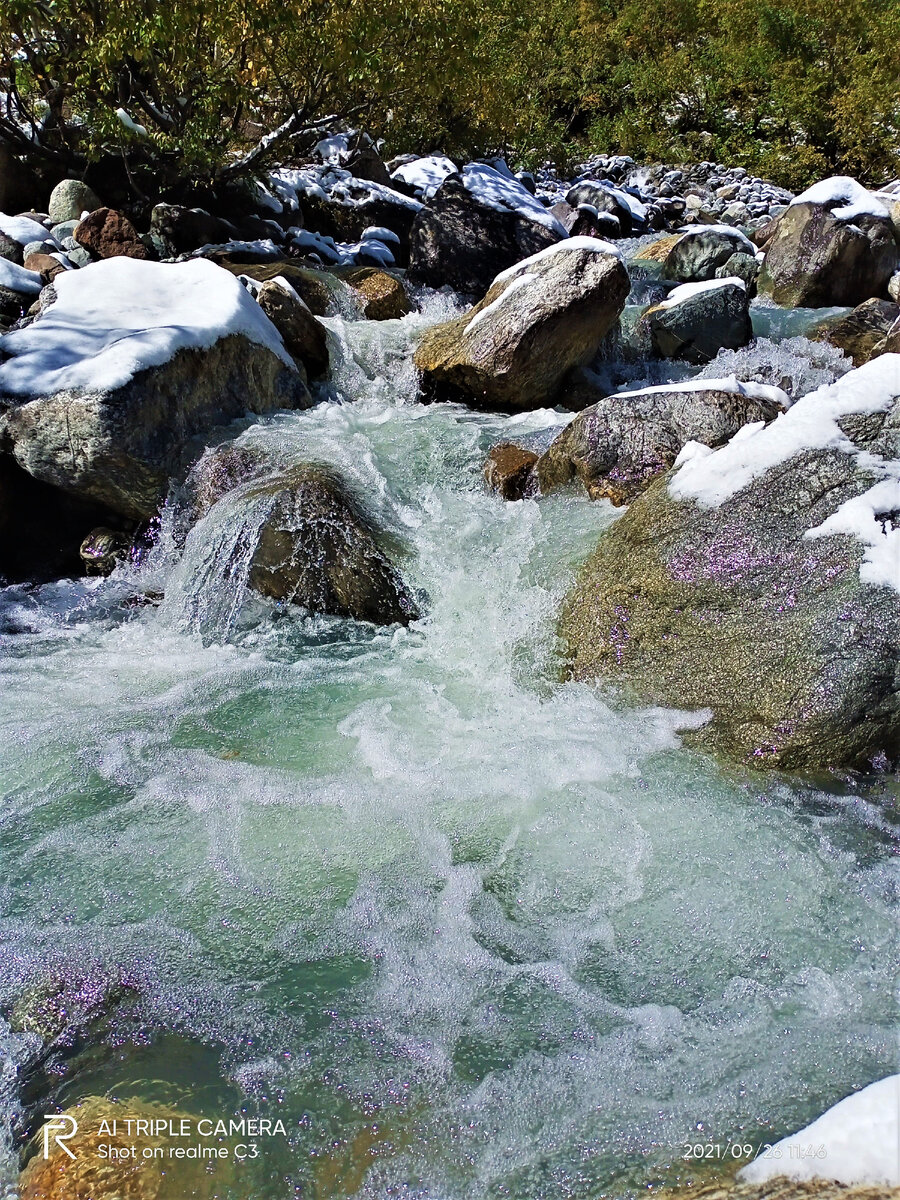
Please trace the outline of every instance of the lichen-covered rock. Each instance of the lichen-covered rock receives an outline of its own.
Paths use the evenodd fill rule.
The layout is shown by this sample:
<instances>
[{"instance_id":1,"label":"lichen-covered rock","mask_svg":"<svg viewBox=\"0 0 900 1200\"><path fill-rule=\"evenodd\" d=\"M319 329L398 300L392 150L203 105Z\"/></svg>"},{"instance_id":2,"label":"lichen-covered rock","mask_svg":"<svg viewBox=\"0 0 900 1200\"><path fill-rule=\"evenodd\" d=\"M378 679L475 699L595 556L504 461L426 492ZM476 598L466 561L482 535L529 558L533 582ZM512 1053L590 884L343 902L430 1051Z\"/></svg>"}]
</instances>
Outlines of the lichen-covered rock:
<instances>
[{"instance_id":1,"label":"lichen-covered rock","mask_svg":"<svg viewBox=\"0 0 900 1200\"><path fill-rule=\"evenodd\" d=\"M68 179L60 182L52 190L49 201L48 214L53 225L67 221L80 219L84 212L91 212L101 207L101 201L92 188L79 180Z\"/></svg>"},{"instance_id":2,"label":"lichen-covered rock","mask_svg":"<svg viewBox=\"0 0 900 1200\"><path fill-rule=\"evenodd\" d=\"M461 317L426 330L414 357L423 378L423 394L429 399L454 399L476 408L521 411L553 403L569 370L590 361L621 312L631 284L618 252L609 243L587 238L570 239L555 245L498 275L482 301Z\"/></svg>"},{"instance_id":3,"label":"lichen-covered rock","mask_svg":"<svg viewBox=\"0 0 900 1200\"><path fill-rule=\"evenodd\" d=\"M662 301L650 307L642 314L639 324L647 328L655 353L664 358L679 358L700 365L710 362L723 349L736 349L748 344L753 336L747 289L742 279L733 277L677 287Z\"/></svg>"},{"instance_id":4,"label":"lichen-covered rock","mask_svg":"<svg viewBox=\"0 0 900 1200\"><path fill-rule=\"evenodd\" d=\"M885 296L889 280L900 264L900 248L887 208L852 179L842 177L822 182L796 198L780 218L768 243L759 283L760 291L771 296L778 305L816 307L859 304L868 298Z\"/></svg>"},{"instance_id":5,"label":"lichen-covered rock","mask_svg":"<svg viewBox=\"0 0 900 1200\"><path fill-rule=\"evenodd\" d=\"M313 612L353 618L378 624L408 624L419 616L415 600L376 540L375 533L338 478L321 468L297 467L273 478L251 482L242 490L241 503L263 506L265 515L258 525L248 578L250 586L264 595L283 602L297 604Z\"/></svg>"},{"instance_id":6,"label":"lichen-covered rock","mask_svg":"<svg viewBox=\"0 0 900 1200\"><path fill-rule=\"evenodd\" d=\"M430 206L419 213L410 233L409 277L414 282L433 287L449 286L465 293L482 295L497 275L524 259L556 243L566 235L566 231L552 215L514 179L506 177L484 163L467 164L462 173L450 176L436 192Z\"/></svg>"},{"instance_id":7,"label":"lichen-covered rock","mask_svg":"<svg viewBox=\"0 0 900 1200\"><path fill-rule=\"evenodd\" d=\"M53 285L57 298L30 326L5 336L2 347L12 356L0 365L0 433L19 464L34 477L128 517L145 518L153 514L171 479L201 450L194 440L246 413L308 406L311 402L307 387L273 325L237 279L202 259L174 265L115 258L58 276Z\"/></svg>"},{"instance_id":8,"label":"lichen-covered rock","mask_svg":"<svg viewBox=\"0 0 900 1200\"><path fill-rule=\"evenodd\" d=\"M712 710L711 720L692 736L697 742L754 765L793 768L864 766L879 755L900 755L900 530L897 525L900 460L900 356L884 355L806 397L765 428L749 427L719 451L688 447L674 470L655 482L604 535L564 605L561 626L575 678L613 680L643 699L679 707Z\"/></svg>"},{"instance_id":9,"label":"lichen-covered rock","mask_svg":"<svg viewBox=\"0 0 900 1200\"><path fill-rule=\"evenodd\" d=\"M776 388L741 383L734 378L717 380L697 380L685 385L668 385L604 397L575 416L537 461L536 472L542 495L578 477L592 499L607 498L617 505L626 503L648 486L652 479L670 467L683 447L691 440L709 447L721 446L747 423L772 420L788 405L787 397Z\"/></svg>"},{"instance_id":10,"label":"lichen-covered rock","mask_svg":"<svg viewBox=\"0 0 900 1200\"><path fill-rule=\"evenodd\" d=\"M687 229L670 248L663 263L662 277L682 283L690 283L707 281L715 278L717 269L725 264L734 253L744 253L755 256L755 248L748 238L738 230L727 226L709 226L699 225Z\"/></svg>"},{"instance_id":11,"label":"lichen-covered rock","mask_svg":"<svg viewBox=\"0 0 900 1200\"><path fill-rule=\"evenodd\" d=\"M484 465L483 474L487 486L506 500L513 501L535 494L537 490L537 482L534 469L539 457L537 453L508 442L496 444L492 448Z\"/></svg>"}]
</instances>

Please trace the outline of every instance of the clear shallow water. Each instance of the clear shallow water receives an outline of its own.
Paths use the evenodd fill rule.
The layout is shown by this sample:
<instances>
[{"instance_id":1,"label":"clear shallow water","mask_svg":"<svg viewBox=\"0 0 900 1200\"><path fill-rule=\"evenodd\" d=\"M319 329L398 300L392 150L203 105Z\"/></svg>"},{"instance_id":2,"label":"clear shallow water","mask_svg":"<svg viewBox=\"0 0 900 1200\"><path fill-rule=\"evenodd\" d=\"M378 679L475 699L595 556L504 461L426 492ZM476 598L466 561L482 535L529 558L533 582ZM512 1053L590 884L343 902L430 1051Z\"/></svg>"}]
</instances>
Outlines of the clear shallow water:
<instances>
[{"instance_id":1,"label":"clear shallow water","mask_svg":"<svg viewBox=\"0 0 900 1200\"><path fill-rule=\"evenodd\" d=\"M68 1085L69 1100L94 1092L168 1100L191 1112L279 1111L292 1133L244 1170L234 1195L270 1200L285 1196L554 1197L624 1196L679 1173L685 1140L765 1141L799 1127L849 1090L894 1070L895 909L888 805L848 784L830 789L734 771L680 748L678 731L697 718L661 710L628 710L586 686L560 682L553 618L572 571L615 512L574 494L508 505L485 493L479 476L486 449L499 437L541 432L567 419L549 411L514 419L415 405L407 350L422 317L380 326L333 319L338 389L359 398L251 426L240 435L281 461L325 461L341 471L386 531L408 582L427 597L425 618L409 630L383 630L281 610L235 592L228 627L208 621L221 579L198 584L168 513L159 549L139 576L0 593L3 804L0 814L0 1002L48 964L120 963L143 982L143 1036L124 1026L119 1055ZM168 592L160 608L127 609L122 602L138 588ZM0 1033L7 1082L22 1040Z\"/></svg>"}]
</instances>

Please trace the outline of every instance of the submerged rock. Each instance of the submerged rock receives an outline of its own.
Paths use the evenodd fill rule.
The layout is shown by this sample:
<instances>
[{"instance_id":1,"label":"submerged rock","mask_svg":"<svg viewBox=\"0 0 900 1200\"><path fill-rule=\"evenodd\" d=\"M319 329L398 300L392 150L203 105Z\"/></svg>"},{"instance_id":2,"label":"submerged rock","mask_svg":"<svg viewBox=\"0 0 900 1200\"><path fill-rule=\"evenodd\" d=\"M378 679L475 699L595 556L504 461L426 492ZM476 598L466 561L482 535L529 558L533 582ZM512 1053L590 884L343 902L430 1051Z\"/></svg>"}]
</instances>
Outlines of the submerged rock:
<instances>
[{"instance_id":1,"label":"submerged rock","mask_svg":"<svg viewBox=\"0 0 900 1200\"><path fill-rule=\"evenodd\" d=\"M507 442L493 446L484 465L483 472L485 482L491 490L496 492L505 500L518 500L537 492L537 482L534 469L539 457L535 452Z\"/></svg>"},{"instance_id":2,"label":"submerged rock","mask_svg":"<svg viewBox=\"0 0 900 1200\"><path fill-rule=\"evenodd\" d=\"M259 413L307 406L312 400L276 329L238 281L203 259L179 264L159 264L116 258L59 276L53 285L57 298L29 327L5 336L2 346L12 356L0 366L0 432L19 464L34 477L128 517L144 518L153 514L171 479L199 450L191 441L249 411Z\"/></svg>"},{"instance_id":3,"label":"submerged rock","mask_svg":"<svg viewBox=\"0 0 900 1200\"><path fill-rule=\"evenodd\" d=\"M566 236L566 229L517 181L484 164L467 164L461 174L451 175L438 189L429 208L423 208L417 217L410 235L409 279L433 287L449 286L458 291L481 296L496 276L522 260L556 243Z\"/></svg>"},{"instance_id":4,"label":"submerged rock","mask_svg":"<svg viewBox=\"0 0 900 1200\"><path fill-rule=\"evenodd\" d=\"M770 295L777 304L794 307L818 307L861 304L864 300L885 295L889 280L900 264L900 248L887 208L851 178L838 177L813 186L792 202L779 220L766 246L766 254L760 279L760 291Z\"/></svg>"},{"instance_id":5,"label":"submerged rock","mask_svg":"<svg viewBox=\"0 0 900 1200\"><path fill-rule=\"evenodd\" d=\"M421 372L426 398L459 400L475 408L521 411L553 403L569 370L590 361L622 310L631 284L618 252L608 243L587 238L573 238L547 249L499 275L481 302L461 317L426 330L416 351L415 362Z\"/></svg>"},{"instance_id":6,"label":"submerged rock","mask_svg":"<svg viewBox=\"0 0 900 1200\"><path fill-rule=\"evenodd\" d=\"M349 617L378 624L408 624L419 616L415 600L378 544L373 530L336 477L321 468L299 467L277 477L250 484L243 494L246 501L266 500L266 515L259 528L247 578L251 587L270 598L306 607L310 612Z\"/></svg>"},{"instance_id":7,"label":"submerged rock","mask_svg":"<svg viewBox=\"0 0 900 1200\"><path fill-rule=\"evenodd\" d=\"M654 351L662 358L679 358L700 365L710 362L723 349L737 349L748 344L753 336L748 294L743 280L735 277L677 287L661 302L648 308L641 316L639 324L648 328Z\"/></svg>"},{"instance_id":8,"label":"submerged rock","mask_svg":"<svg viewBox=\"0 0 900 1200\"><path fill-rule=\"evenodd\" d=\"M541 493L547 493L577 477L593 499L605 498L620 506L644 490L655 477L670 467L684 446L691 440L709 447L721 446L747 423L772 420L788 405L787 397L776 388L740 383L734 377L722 380L697 380L685 385L669 385L607 396L580 412L537 461L536 471Z\"/></svg>"},{"instance_id":9,"label":"submerged rock","mask_svg":"<svg viewBox=\"0 0 900 1200\"><path fill-rule=\"evenodd\" d=\"M755 765L795 768L865 766L875 757L900 755L900 539L897 477L900 471L900 356L886 355L803 398L766 428L749 427L717 452L689 446L674 470L653 484L604 535L564 605L561 626L576 679L604 678L623 684L641 698L682 708L712 709L711 720L692 737L699 743Z\"/></svg>"}]
</instances>

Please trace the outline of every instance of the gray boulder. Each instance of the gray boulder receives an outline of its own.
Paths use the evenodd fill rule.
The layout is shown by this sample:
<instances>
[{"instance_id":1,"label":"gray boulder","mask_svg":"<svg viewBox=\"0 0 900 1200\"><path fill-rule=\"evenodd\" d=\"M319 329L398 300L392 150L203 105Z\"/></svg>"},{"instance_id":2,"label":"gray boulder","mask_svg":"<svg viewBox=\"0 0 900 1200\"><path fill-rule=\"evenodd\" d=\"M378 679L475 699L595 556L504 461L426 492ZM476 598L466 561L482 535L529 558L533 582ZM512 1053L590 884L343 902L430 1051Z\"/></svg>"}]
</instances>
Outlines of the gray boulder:
<instances>
[{"instance_id":1,"label":"gray boulder","mask_svg":"<svg viewBox=\"0 0 900 1200\"><path fill-rule=\"evenodd\" d=\"M755 256L756 248L740 231L727 226L710 225L698 225L685 230L666 255L661 272L663 278L684 283L708 281L716 277L716 271L721 267L736 253Z\"/></svg>"},{"instance_id":2,"label":"gray boulder","mask_svg":"<svg viewBox=\"0 0 900 1200\"><path fill-rule=\"evenodd\" d=\"M796 198L780 218L768 242L759 287L778 304L793 307L855 306L870 298L886 296L889 280L900 264L900 246L887 209L853 180L841 178L823 182Z\"/></svg>"},{"instance_id":3,"label":"gray boulder","mask_svg":"<svg viewBox=\"0 0 900 1200\"><path fill-rule=\"evenodd\" d=\"M679 358L701 365L712 360L721 349L736 349L748 344L753 336L748 294L743 280L733 277L701 284L689 284L676 288L661 302L648 308L641 316L639 324L648 328L655 353L664 358Z\"/></svg>"},{"instance_id":4,"label":"gray boulder","mask_svg":"<svg viewBox=\"0 0 900 1200\"><path fill-rule=\"evenodd\" d=\"M204 259L174 265L115 258L58 276L52 287L57 297L30 326L5 336L1 347L11 356L0 365L0 437L22 467L36 478L128 517L146 518L153 514L171 478L200 451L196 439L244 414L307 406L312 402L304 381L286 350L278 332L237 279Z\"/></svg>"},{"instance_id":5,"label":"gray boulder","mask_svg":"<svg viewBox=\"0 0 900 1200\"><path fill-rule=\"evenodd\" d=\"M726 446L706 454L691 446L675 469L656 481L603 536L565 603L560 627L576 679L607 679L643 701L713 713L689 740L754 766L799 769L864 766L900 755L900 556L898 552L896 471L900 468L900 356L886 354L802 399L767 427L744 432Z\"/></svg>"},{"instance_id":6,"label":"gray boulder","mask_svg":"<svg viewBox=\"0 0 900 1200\"><path fill-rule=\"evenodd\" d=\"M681 449L691 440L713 448L722 445L749 422L772 421L787 404L787 397L776 388L741 383L733 377L722 380L696 380L686 385L668 385L606 396L579 412L538 459L535 470L542 495L579 478L592 499L608 499L618 506L630 501L673 464Z\"/></svg>"},{"instance_id":7,"label":"gray boulder","mask_svg":"<svg viewBox=\"0 0 900 1200\"><path fill-rule=\"evenodd\" d=\"M630 236L634 231L634 222L631 210L611 189L591 180L585 180L571 187L566 196L566 203L574 209L584 206L589 206L598 214L608 214L616 219L621 236Z\"/></svg>"},{"instance_id":8,"label":"gray boulder","mask_svg":"<svg viewBox=\"0 0 900 1200\"><path fill-rule=\"evenodd\" d=\"M721 266L717 268L714 277L718 279L733 278L739 278L745 283L748 297L752 299L757 293L757 282L760 271L760 265L754 256L748 253L736 252Z\"/></svg>"},{"instance_id":9,"label":"gray boulder","mask_svg":"<svg viewBox=\"0 0 900 1200\"><path fill-rule=\"evenodd\" d=\"M455 399L476 408L521 411L553 403L569 370L593 359L604 337L622 312L631 283L620 257L604 242L586 238L567 240L528 259L498 276L481 302L463 316L426 330L416 351L415 362L422 375L423 396L431 400Z\"/></svg>"},{"instance_id":10,"label":"gray boulder","mask_svg":"<svg viewBox=\"0 0 900 1200\"><path fill-rule=\"evenodd\" d=\"M78 180L68 179L57 184L51 192L48 209L52 224L56 225L68 221L80 219L83 212L91 212L101 207L101 201L94 191L86 184Z\"/></svg>"},{"instance_id":11,"label":"gray boulder","mask_svg":"<svg viewBox=\"0 0 900 1200\"><path fill-rule=\"evenodd\" d=\"M410 233L409 277L411 281L433 287L449 286L465 293L482 295L497 275L524 259L556 243L566 236L566 229L517 180L505 177L488 165L467 164L462 173L448 177L435 194L430 207L420 210Z\"/></svg>"}]
</instances>

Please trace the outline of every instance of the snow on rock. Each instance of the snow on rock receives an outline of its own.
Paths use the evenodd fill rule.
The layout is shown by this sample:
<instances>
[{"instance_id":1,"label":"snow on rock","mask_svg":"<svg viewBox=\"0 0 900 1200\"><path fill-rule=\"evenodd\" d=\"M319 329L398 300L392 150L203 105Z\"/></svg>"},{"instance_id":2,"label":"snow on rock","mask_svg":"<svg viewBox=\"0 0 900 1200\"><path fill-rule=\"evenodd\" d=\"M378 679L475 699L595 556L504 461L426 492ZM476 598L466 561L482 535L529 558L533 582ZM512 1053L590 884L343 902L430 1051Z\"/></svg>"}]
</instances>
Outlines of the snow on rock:
<instances>
[{"instance_id":1,"label":"snow on rock","mask_svg":"<svg viewBox=\"0 0 900 1200\"><path fill-rule=\"evenodd\" d=\"M120 107L116 109L116 115L121 124L131 133L139 137L146 138L148 135L146 127L136 122L125 109Z\"/></svg>"},{"instance_id":2,"label":"snow on rock","mask_svg":"<svg viewBox=\"0 0 900 1200\"><path fill-rule=\"evenodd\" d=\"M859 571L862 582L900 589L900 533L888 515L900 509L900 462L858 450L839 424L841 417L887 412L900 396L900 354L885 354L801 399L769 426L756 429L747 427L714 454L686 460L669 483L669 494L678 499L692 499L705 508L717 507L752 483L756 479L805 451L833 449L855 457L859 466L881 477L865 492L847 500L827 519L804 535L809 539L838 534L852 535L867 548Z\"/></svg>"},{"instance_id":3,"label":"snow on rock","mask_svg":"<svg viewBox=\"0 0 900 1200\"><path fill-rule=\"evenodd\" d=\"M712 391L744 396L751 399L770 400L787 409L791 404L790 399L781 388L752 381L741 381L734 374L723 378L697 378L614 393L619 399L635 395L669 394L673 392Z\"/></svg>"},{"instance_id":4,"label":"snow on rock","mask_svg":"<svg viewBox=\"0 0 900 1200\"><path fill-rule=\"evenodd\" d=\"M794 1180L827 1179L850 1185L880 1185L896 1187L900 1184L900 1074L895 1074L872 1084L840 1101L805 1128L775 1144L763 1157L758 1157L739 1172L739 1180L748 1183L762 1183L777 1176L785 1176Z\"/></svg>"},{"instance_id":5,"label":"snow on rock","mask_svg":"<svg viewBox=\"0 0 900 1200\"><path fill-rule=\"evenodd\" d=\"M0 212L0 231L12 240L23 246L36 241L50 241L59 244L47 228L30 217L22 216L11 216Z\"/></svg>"},{"instance_id":6,"label":"snow on rock","mask_svg":"<svg viewBox=\"0 0 900 1200\"><path fill-rule=\"evenodd\" d=\"M620 261L624 261L621 250L614 244L605 240L586 236L577 236L549 246L524 259L496 275L493 284L501 283L516 276L522 271L526 271L531 267L557 254L566 254L576 251L583 251L588 253L609 255L616 258Z\"/></svg>"},{"instance_id":7,"label":"snow on rock","mask_svg":"<svg viewBox=\"0 0 900 1200\"><path fill-rule=\"evenodd\" d=\"M791 201L789 207L805 203L817 204L829 209L834 217L840 221L849 222L863 216L882 218L890 217L886 206L873 194L851 177L838 176L823 180L813 185Z\"/></svg>"},{"instance_id":8,"label":"snow on rock","mask_svg":"<svg viewBox=\"0 0 900 1200\"><path fill-rule=\"evenodd\" d=\"M727 286L737 286L746 292L746 285L745 281L736 276L728 277L682 284L676 287L669 292L664 300L653 306L658 309L664 309L672 307L699 294Z\"/></svg>"},{"instance_id":9,"label":"snow on rock","mask_svg":"<svg viewBox=\"0 0 900 1200\"><path fill-rule=\"evenodd\" d=\"M494 168L484 163L469 163L463 168L462 177L464 187L478 201L488 207L497 210L517 213L545 227L564 239L567 235L567 231L542 203L528 192L514 177L502 174Z\"/></svg>"},{"instance_id":10,"label":"snow on rock","mask_svg":"<svg viewBox=\"0 0 900 1200\"><path fill-rule=\"evenodd\" d=\"M457 171L456 165L447 157L440 155L423 157L402 165L392 172L391 178L397 180L413 190L416 194L424 199L430 199L447 177Z\"/></svg>"},{"instance_id":11,"label":"snow on rock","mask_svg":"<svg viewBox=\"0 0 900 1200\"><path fill-rule=\"evenodd\" d=\"M722 235L739 244L741 251L755 257L757 250L756 245L743 233L735 227L725 224L691 224L680 227L679 232L684 235L693 235L713 233Z\"/></svg>"},{"instance_id":12,"label":"snow on rock","mask_svg":"<svg viewBox=\"0 0 900 1200\"><path fill-rule=\"evenodd\" d=\"M71 389L110 390L122 386L139 372L166 362L182 349L205 349L231 334L239 334L269 350L293 370L294 365L273 325L234 276L202 258L172 265L116 257L55 277L54 288L57 298L32 325L5 336L2 347L10 357L0 367L0 392L15 396L45 395Z\"/></svg>"},{"instance_id":13,"label":"snow on rock","mask_svg":"<svg viewBox=\"0 0 900 1200\"><path fill-rule=\"evenodd\" d=\"M40 292L43 285L39 273L24 268L4 258L0 258L0 288L24 295L35 295Z\"/></svg>"}]
</instances>

